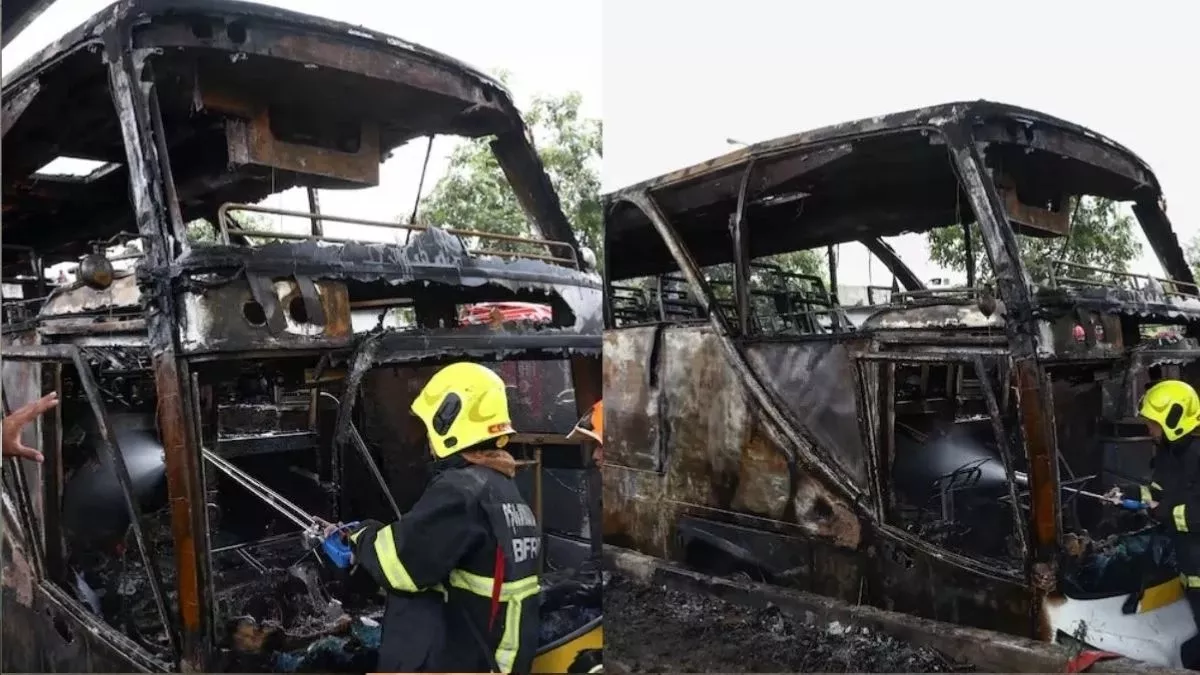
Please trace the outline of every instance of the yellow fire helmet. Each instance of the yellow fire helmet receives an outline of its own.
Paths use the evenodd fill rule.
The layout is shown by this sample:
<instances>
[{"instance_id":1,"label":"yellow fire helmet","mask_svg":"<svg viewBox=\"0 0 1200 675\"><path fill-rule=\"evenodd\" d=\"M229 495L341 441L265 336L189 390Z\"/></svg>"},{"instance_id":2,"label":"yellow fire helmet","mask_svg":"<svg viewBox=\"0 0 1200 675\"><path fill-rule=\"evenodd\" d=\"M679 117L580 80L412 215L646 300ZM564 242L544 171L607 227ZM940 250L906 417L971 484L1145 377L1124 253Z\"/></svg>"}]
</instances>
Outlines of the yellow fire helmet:
<instances>
[{"instance_id":1,"label":"yellow fire helmet","mask_svg":"<svg viewBox=\"0 0 1200 675\"><path fill-rule=\"evenodd\" d=\"M409 410L425 424L433 454L440 459L492 439L497 439L496 447L501 448L507 445L509 435L513 434L504 381L493 371L477 363L462 362L448 365L433 376L414 400Z\"/></svg>"},{"instance_id":2,"label":"yellow fire helmet","mask_svg":"<svg viewBox=\"0 0 1200 675\"><path fill-rule=\"evenodd\" d=\"M1200 398L1194 388L1187 383L1177 380L1164 380L1155 384L1147 390L1142 399L1139 412L1140 416L1160 425L1167 440L1173 442L1195 430L1200 424Z\"/></svg>"}]
</instances>

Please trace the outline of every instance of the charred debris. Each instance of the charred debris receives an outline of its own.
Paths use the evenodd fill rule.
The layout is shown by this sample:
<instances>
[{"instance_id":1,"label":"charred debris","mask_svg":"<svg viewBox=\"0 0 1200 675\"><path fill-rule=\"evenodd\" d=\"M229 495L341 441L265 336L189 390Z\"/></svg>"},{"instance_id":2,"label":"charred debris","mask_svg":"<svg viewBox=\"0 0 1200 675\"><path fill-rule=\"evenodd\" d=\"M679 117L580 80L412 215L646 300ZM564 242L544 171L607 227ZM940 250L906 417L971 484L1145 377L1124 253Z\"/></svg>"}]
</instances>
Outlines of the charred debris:
<instances>
[{"instance_id":1,"label":"charred debris","mask_svg":"<svg viewBox=\"0 0 1200 675\"><path fill-rule=\"evenodd\" d=\"M1200 299L1151 169L1127 149L1089 129L1033 111L981 101L943 105L842 124L758 144L605 196L606 247L642 254L605 257L606 448L603 530L608 543L718 571L747 570L772 582L941 620L1051 639L1045 606L1063 593L1132 593L1174 575L1168 559L1140 568L1127 553L1155 547L1143 539L1119 544L1105 538L1132 536L1146 524L1141 516L1115 512L1061 487L1092 489L1148 478L1151 448L1134 412L1142 390L1155 378L1199 376ZM1020 254L1023 237L1062 242L1072 235L1070 205L1080 198L1112 199L1129 206L1165 273L1157 278L1056 261L1047 271L1033 268ZM929 288L886 239L941 228L969 232L965 286ZM887 282L870 287L857 305L839 296L837 257L843 247L862 247ZM772 257L806 249L829 261L824 275L793 273Z\"/></svg>"},{"instance_id":2,"label":"charred debris","mask_svg":"<svg viewBox=\"0 0 1200 675\"><path fill-rule=\"evenodd\" d=\"M421 426L404 411L427 378L445 362L467 358L492 364L511 385L520 479L547 530L544 641L551 642L599 614L599 571L589 567L598 520L584 455L564 434L600 395L601 297L599 277L588 268L508 91L478 71L422 47L364 29L258 5L221 0L145 0L112 4L7 77L3 88L4 318L3 402L10 409L49 390L61 391L62 405L29 434L47 457L43 466L9 464L4 470L4 669L17 671L128 669L365 670L379 642L379 590L329 569L301 544L298 528L202 462L201 449L212 450L324 519L390 518L416 501L426 478ZM538 238L517 238L417 224L342 218L319 212L318 190L377 186L380 164L397 146L434 135L487 137ZM298 213L251 205L290 187L308 190L310 210ZM301 230L252 232L238 213L258 212L303 223ZM533 320L508 320L488 303L532 302L544 310ZM49 164L65 157L92 168L53 173ZM57 284L46 271L65 267L75 280ZM209 239L194 236L198 218L213 226Z\"/></svg>"}]
</instances>

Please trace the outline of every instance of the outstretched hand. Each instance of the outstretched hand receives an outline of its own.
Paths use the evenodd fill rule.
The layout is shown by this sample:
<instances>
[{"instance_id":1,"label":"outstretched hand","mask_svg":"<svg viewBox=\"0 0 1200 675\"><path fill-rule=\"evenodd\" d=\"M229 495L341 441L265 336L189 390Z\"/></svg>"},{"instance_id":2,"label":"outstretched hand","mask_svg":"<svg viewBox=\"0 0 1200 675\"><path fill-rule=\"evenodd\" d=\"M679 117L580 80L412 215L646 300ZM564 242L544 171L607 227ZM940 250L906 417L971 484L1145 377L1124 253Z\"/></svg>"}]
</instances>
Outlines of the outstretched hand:
<instances>
[{"instance_id":1,"label":"outstretched hand","mask_svg":"<svg viewBox=\"0 0 1200 675\"><path fill-rule=\"evenodd\" d=\"M343 527L344 525L336 523L326 523L322 532L322 539L326 539Z\"/></svg>"},{"instance_id":2,"label":"outstretched hand","mask_svg":"<svg viewBox=\"0 0 1200 675\"><path fill-rule=\"evenodd\" d=\"M40 463L44 459L41 452L22 443L21 438L22 433L27 424L59 404L57 392L53 392L38 400L25 405L5 417L2 424L2 456L7 457L18 457L32 460Z\"/></svg>"}]
</instances>

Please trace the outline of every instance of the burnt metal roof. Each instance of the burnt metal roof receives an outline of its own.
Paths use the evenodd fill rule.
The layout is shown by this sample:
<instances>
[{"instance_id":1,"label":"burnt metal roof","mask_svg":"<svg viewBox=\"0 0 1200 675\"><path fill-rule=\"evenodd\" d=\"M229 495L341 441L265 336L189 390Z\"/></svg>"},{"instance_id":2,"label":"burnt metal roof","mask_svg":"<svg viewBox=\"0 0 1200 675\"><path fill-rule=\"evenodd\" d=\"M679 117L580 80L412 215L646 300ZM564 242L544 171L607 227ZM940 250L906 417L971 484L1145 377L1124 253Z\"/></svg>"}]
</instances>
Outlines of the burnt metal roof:
<instances>
[{"instance_id":1,"label":"burnt metal roof","mask_svg":"<svg viewBox=\"0 0 1200 675\"><path fill-rule=\"evenodd\" d=\"M1125 147L1084 127L1032 110L986 101L950 103L833 125L751 145L703 162L604 195L606 246L612 250L637 250L639 255L607 259L611 279L623 279L672 270L677 266L647 216L623 198L640 193L649 193L697 264L702 266L731 261L730 223L744 185L750 258L853 241L866 241L974 221L974 217L950 153L972 136L987 167L1010 178L1028 204L1053 203L1068 195L1092 195L1116 200L1155 204L1161 195L1158 183L1148 165ZM1177 245L1166 241L1169 229L1147 234L1175 261Z\"/></svg>"},{"instance_id":2,"label":"burnt metal roof","mask_svg":"<svg viewBox=\"0 0 1200 675\"><path fill-rule=\"evenodd\" d=\"M238 105L278 106L284 116L317 121L332 131L348 124L376 124L378 138L361 147L377 146L381 162L395 148L414 138L436 135L495 136L492 146L519 200L531 211L543 237L576 245L574 235L509 93L498 81L452 58L416 44L356 26L258 4L228 0L123 0L100 12L26 62L4 82L3 194L5 242L35 247L51 261L67 259L88 250L87 241L131 229L127 159L118 111L113 108L103 50L110 60L132 47L146 57L146 70L154 79L180 209L185 221L202 216L212 221L220 203L251 202L300 184L320 188L356 187L370 183L371 177L334 156L325 174L262 170L231 163L226 151L226 120L241 116ZM49 180L35 172L57 156L104 162L114 169L78 180ZM355 186L338 180L339 171L361 172Z\"/></svg>"},{"instance_id":3,"label":"burnt metal roof","mask_svg":"<svg viewBox=\"0 0 1200 675\"><path fill-rule=\"evenodd\" d=\"M293 26L377 42L383 48L405 51L441 65L456 69L486 85L503 91L508 98L508 90L497 80L477 69L447 55L412 42L363 27L253 2L237 0L120 0L100 11L28 59L3 79L5 89L59 56L90 40L100 38L108 27L134 17L140 22L173 15L198 13L251 18L289 24ZM8 38L10 11L16 20L28 16L30 22L55 0L3 0L3 16L6 43Z\"/></svg>"},{"instance_id":4,"label":"burnt metal roof","mask_svg":"<svg viewBox=\"0 0 1200 675\"><path fill-rule=\"evenodd\" d=\"M623 193L647 190L654 191L684 183L702 183L706 180L717 180L727 172L734 171L741 172L750 161L764 158L814 145L910 128L939 127L958 121L976 121L988 119L1007 119L1017 122L1055 127L1064 132L1085 136L1127 159L1152 179L1155 192L1160 189L1148 164L1126 147L1107 137L1080 125L1037 111L1008 104L982 100L947 103L835 124L755 143L708 160L612 191L606 197Z\"/></svg>"}]
</instances>

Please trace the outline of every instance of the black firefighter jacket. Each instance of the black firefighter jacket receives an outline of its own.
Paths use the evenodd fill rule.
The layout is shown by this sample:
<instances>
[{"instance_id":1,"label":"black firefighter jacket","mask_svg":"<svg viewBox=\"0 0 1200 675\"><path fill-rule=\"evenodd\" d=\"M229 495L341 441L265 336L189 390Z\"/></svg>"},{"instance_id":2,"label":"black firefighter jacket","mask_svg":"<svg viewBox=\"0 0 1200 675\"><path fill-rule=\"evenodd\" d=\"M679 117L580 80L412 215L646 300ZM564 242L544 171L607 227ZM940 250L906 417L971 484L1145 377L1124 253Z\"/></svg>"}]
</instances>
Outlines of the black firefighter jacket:
<instances>
[{"instance_id":1,"label":"black firefighter jacket","mask_svg":"<svg viewBox=\"0 0 1200 675\"><path fill-rule=\"evenodd\" d=\"M1150 484L1137 486L1138 498L1144 502L1158 501L1158 506L1149 513L1172 537L1179 569L1186 588L1191 594L1200 591L1200 439L1194 436L1186 436L1174 442L1159 444L1153 462L1152 480Z\"/></svg>"},{"instance_id":2,"label":"black firefighter jacket","mask_svg":"<svg viewBox=\"0 0 1200 675\"><path fill-rule=\"evenodd\" d=\"M501 451L485 451L472 456L506 461L471 463L461 454L434 463L431 482L411 511L391 526L369 521L350 536L358 562L390 595L401 597L423 591L439 591L445 601L445 635L443 655L435 661L437 670L464 672L529 672L538 644L540 625L537 569L541 542L540 528L512 478L516 468L511 456ZM387 626L390 610L384 619L385 637L402 640L403 627ZM396 656L394 645L382 645L381 658L386 651ZM427 642L418 641L413 648L426 649ZM389 609L395 604L389 597Z\"/></svg>"}]
</instances>

